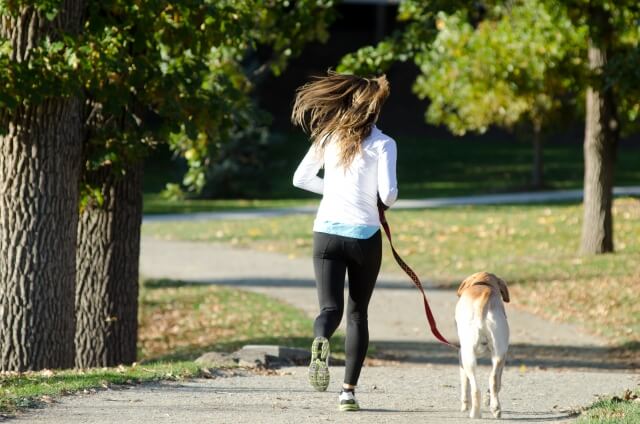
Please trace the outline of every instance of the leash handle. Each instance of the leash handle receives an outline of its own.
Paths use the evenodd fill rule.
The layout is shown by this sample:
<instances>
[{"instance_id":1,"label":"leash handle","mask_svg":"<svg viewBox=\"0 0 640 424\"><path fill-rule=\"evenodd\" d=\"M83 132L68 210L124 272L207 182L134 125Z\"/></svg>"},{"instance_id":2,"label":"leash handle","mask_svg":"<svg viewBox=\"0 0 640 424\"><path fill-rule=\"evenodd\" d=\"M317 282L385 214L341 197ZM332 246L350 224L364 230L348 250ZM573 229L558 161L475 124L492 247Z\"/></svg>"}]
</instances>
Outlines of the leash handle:
<instances>
[{"instance_id":1,"label":"leash handle","mask_svg":"<svg viewBox=\"0 0 640 424\"><path fill-rule=\"evenodd\" d=\"M435 319L430 307L423 287L417 275L406 263L399 255L393 245L391 233L389 225L387 221L383 207L379 205L378 208L381 225L382 225L390 244L394 258L400 267L402 268L422 294L425 312L431 331L435 338L444 344L457 349L460 347L448 341L438 330Z\"/></svg>"}]
</instances>

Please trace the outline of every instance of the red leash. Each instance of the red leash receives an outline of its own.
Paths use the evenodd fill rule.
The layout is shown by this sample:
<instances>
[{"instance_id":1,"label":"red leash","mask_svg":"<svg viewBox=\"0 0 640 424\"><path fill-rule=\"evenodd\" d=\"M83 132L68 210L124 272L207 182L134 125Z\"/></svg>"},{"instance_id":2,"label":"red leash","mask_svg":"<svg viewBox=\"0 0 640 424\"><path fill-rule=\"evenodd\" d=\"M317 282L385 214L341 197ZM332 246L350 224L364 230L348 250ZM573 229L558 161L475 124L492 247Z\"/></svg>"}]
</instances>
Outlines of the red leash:
<instances>
[{"instance_id":1,"label":"red leash","mask_svg":"<svg viewBox=\"0 0 640 424\"><path fill-rule=\"evenodd\" d=\"M410 278L416 287L420 290L422 294L425 312L432 333L440 342L457 349L460 347L448 341L439 331L422 285L417 275L404 261L398 254L393 245L391 233L383 208L378 206L380 221L384 229L390 244L395 260Z\"/></svg>"}]
</instances>

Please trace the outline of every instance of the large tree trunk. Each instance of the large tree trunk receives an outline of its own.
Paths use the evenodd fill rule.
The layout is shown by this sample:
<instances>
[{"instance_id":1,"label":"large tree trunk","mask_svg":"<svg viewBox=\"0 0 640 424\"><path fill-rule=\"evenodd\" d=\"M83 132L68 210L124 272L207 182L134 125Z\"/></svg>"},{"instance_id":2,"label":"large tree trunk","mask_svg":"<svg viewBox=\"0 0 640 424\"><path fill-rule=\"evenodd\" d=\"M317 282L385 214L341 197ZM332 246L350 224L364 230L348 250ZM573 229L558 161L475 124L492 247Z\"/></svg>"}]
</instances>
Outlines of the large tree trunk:
<instances>
[{"instance_id":1,"label":"large tree trunk","mask_svg":"<svg viewBox=\"0 0 640 424\"><path fill-rule=\"evenodd\" d=\"M580 253L587 254L598 254L613 251L612 195L616 152L618 137L618 124L615 101L612 88L606 86L603 70L607 62L607 57L610 51L611 28L607 14L602 10L598 8L592 10L591 27L592 35L589 41L588 55L590 68L593 76L593 83L587 88L584 149L585 170L584 179L584 213Z\"/></svg>"},{"instance_id":2,"label":"large tree trunk","mask_svg":"<svg viewBox=\"0 0 640 424\"><path fill-rule=\"evenodd\" d=\"M6 133L0 137L0 370L29 370L72 367L74 363L74 321L75 249L78 209L78 183L80 163L82 124L81 117L82 103L78 98L52 98L0 113L0 126ZM59 15L52 21L48 21L43 14L32 7L23 7L17 17L5 13L0 19L0 35L11 41L13 61L20 62L26 60L32 48L46 35L56 39L60 30L74 34L80 27L83 1L68 0L61 3Z\"/></svg>"},{"instance_id":3,"label":"large tree trunk","mask_svg":"<svg viewBox=\"0 0 640 424\"><path fill-rule=\"evenodd\" d=\"M76 366L84 368L130 364L136 360L138 295L138 270L140 247L140 231L142 212L142 163L127 168L125 175L116 177L110 169L104 169L89 176L89 183L102 187L103 205L89 205L81 212L78 234L76 304L77 323L76 338Z\"/></svg>"}]
</instances>

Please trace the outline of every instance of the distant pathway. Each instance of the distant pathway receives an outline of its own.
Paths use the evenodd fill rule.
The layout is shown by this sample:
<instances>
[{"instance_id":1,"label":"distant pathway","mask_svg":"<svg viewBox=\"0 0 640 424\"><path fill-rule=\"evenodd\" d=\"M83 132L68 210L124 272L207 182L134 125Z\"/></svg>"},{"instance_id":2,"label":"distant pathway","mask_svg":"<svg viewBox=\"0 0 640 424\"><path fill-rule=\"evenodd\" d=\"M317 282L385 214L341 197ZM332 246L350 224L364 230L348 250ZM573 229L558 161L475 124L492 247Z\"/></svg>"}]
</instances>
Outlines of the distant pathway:
<instances>
[{"instance_id":1,"label":"distant pathway","mask_svg":"<svg viewBox=\"0 0 640 424\"><path fill-rule=\"evenodd\" d=\"M548 191L498 194L441 198L400 200L394 205L394 209L413 209L434 208L452 206L497 204L525 204L581 200L583 196L583 190L559 190L557 191ZM308 214L315 213L317 206L303 206L299 207L262 209L256 209L247 211L203 212L179 214L145 215L144 222L198 220L225 219L249 219L297 214ZM640 186L629 186L625 187L615 187L614 196L640 196Z\"/></svg>"}]
</instances>

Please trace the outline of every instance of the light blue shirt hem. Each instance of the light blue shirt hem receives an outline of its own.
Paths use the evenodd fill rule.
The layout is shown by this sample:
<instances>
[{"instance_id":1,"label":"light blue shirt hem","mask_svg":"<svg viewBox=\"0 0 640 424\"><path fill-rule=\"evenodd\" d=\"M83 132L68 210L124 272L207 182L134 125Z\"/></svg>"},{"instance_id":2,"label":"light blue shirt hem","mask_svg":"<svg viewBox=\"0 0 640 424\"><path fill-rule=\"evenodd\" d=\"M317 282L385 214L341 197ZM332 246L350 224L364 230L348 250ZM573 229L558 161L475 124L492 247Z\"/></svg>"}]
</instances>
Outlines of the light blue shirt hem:
<instances>
[{"instance_id":1,"label":"light blue shirt hem","mask_svg":"<svg viewBox=\"0 0 640 424\"><path fill-rule=\"evenodd\" d=\"M379 230L378 226L351 224L346 224L328 221L315 223L313 230L319 232L330 234L359 239L367 239L371 237Z\"/></svg>"}]
</instances>

